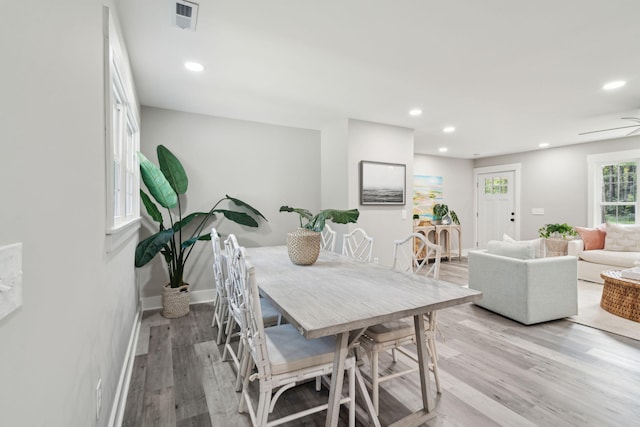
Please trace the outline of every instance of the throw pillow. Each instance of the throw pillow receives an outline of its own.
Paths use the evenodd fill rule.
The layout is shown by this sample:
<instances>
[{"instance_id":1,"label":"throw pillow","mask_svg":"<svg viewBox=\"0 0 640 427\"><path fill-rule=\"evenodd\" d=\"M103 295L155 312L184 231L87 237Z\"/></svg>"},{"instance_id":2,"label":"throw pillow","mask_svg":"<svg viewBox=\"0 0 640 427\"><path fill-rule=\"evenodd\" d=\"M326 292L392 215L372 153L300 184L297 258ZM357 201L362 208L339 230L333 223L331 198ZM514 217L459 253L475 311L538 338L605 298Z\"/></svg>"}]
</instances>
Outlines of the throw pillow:
<instances>
[{"instance_id":1,"label":"throw pillow","mask_svg":"<svg viewBox=\"0 0 640 427\"><path fill-rule=\"evenodd\" d=\"M606 232L599 228L593 228L575 227L576 232L577 232L584 243L584 250L604 249L605 245Z\"/></svg>"},{"instance_id":2,"label":"throw pillow","mask_svg":"<svg viewBox=\"0 0 640 427\"><path fill-rule=\"evenodd\" d=\"M526 242L530 244L535 246L534 258L544 258L544 243L542 239L532 239L534 240L521 241ZM506 234L503 234L503 242L518 242L510 236Z\"/></svg>"},{"instance_id":3,"label":"throw pillow","mask_svg":"<svg viewBox=\"0 0 640 427\"><path fill-rule=\"evenodd\" d=\"M606 228L607 232L606 233L604 249L608 251L637 252L640 252L640 225L626 225L607 223Z\"/></svg>"},{"instance_id":4,"label":"throw pillow","mask_svg":"<svg viewBox=\"0 0 640 427\"><path fill-rule=\"evenodd\" d=\"M534 241L515 241L511 242L507 241L497 241L493 240L488 242L487 247L487 252L492 254L519 259L534 259L536 252L536 245Z\"/></svg>"}]
</instances>

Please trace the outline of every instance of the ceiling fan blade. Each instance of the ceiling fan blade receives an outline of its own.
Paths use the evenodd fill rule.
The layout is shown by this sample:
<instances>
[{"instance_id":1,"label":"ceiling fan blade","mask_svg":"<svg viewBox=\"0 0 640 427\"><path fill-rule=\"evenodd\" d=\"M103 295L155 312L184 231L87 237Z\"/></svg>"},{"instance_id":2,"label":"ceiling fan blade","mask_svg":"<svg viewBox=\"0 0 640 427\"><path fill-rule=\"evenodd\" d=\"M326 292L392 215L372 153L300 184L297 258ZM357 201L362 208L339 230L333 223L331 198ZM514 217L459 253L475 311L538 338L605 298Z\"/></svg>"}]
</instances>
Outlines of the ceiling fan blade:
<instances>
[{"instance_id":1,"label":"ceiling fan blade","mask_svg":"<svg viewBox=\"0 0 640 427\"><path fill-rule=\"evenodd\" d=\"M637 127L640 125L628 125L630 126L625 126L613 128L604 129L586 132L580 133L577 135L583 135L601 132L609 131L627 128Z\"/></svg>"},{"instance_id":2,"label":"ceiling fan blade","mask_svg":"<svg viewBox=\"0 0 640 427\"><path fill-rule=\"evenodd\" d=\"M640 118L632 117L623 117L620 119L626 120L630 120L640 123Z\"/></svg>"},{"instance_id":3,"label":"ceiling fan blade","mask_svg":"<svg viewBox=\"0 0 640 427\"><path fill-rule=\"evenodd\" d=\"M639 127L626 135L627 136L635 135L636 134L640 132L640 125L638 125Z\"/></svg>"}]
</instances>

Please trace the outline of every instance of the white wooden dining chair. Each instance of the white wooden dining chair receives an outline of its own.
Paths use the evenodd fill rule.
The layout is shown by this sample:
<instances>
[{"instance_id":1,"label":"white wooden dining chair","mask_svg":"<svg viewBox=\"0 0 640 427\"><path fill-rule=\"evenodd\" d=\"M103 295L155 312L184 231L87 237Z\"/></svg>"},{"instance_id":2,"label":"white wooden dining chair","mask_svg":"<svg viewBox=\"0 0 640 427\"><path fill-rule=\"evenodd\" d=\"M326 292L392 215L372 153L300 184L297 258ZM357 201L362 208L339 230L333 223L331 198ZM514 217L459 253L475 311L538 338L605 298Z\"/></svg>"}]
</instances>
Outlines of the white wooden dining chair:
<instances>
[{"instance_id":1,"label":"white wooden dining chair","mask_svg":"<svg viewBox=\"0 0 640 427\"><path fill-rule=\"evenodd\" d=\"M424 274L430 277L439 277L439 272L442 247L429 241L423 233L413 233L403 239L394 241L393 261L392 268L398 271L420 274ZM435 262L429 267L428 261L431 257L435 257Z\"/></svg>"},{"instance_id":2,"label":"white wooden dining chair","mask_svg":"<svg viewBox=\"0 0 640 427\"><path fill-rule=\"evenodd\" d=\"M321 234L321 249L334 252L337 236L336 238L337 234L326 222L324 228Z\"/></svg>"},{"instance_id":3,"label":"white wooden dining chair","mask_svg":"<svg viewBox=\"0 0 640 427\"><path fill-rule=\"evenodd\" d=\"M237 371L236 382L236 391L240 391L242 386L242 380L246 372L247 360L249 352L246 342L247 329L245 319L246 306L242 278L244 267L240 264L237 258L229 255L245 250L239 246L235 235L231 234L225 241L228 278L226 279L228 299L228 314L226 332L226 339L222 357L223 362L229 357ZM261 312L264 317L262 322L269 327L280 323L281 315L269 302L260 297ZM232 341L234 337L238 338L238 346L234 349Z\"/></svg>"},{"instance_id":4,"label":"white wooden dining chair","mask_svg":"<svg viewBox=\"0 0 640 427\"><path fill-rule=\"evenodd\" d=\"M342 254L362 261L371 262L372 258L373 243L374 239L370 236L361 228L357 228L343 236L343 243Z\"/></svg>"},{"instance_id":5,"label":"white wooden dining chair","mask_svg":"<svg viewBox=\"0 0 640 427\"><path fill-rule=\"evenodd\" d=\"M415 326L412 317L395 321L387 322L368 327L360 341L360 346L367 354L370 364L370 378L369 382L372 390L372 400L376 413L379 413L379 387L381 382L387 381L419 370L418 366L413 367L386 375L380 375L379 362L379 353L391 350L394 364L397 360L396 352L400 352L417 363L419 358L403 346L416 343ZM442 247L429 242L422 234L414 233L403 239L394 241L394 259L393 268L399 271L415 274L423 274L428 278L438 279ZM430 359L429 368L433 373L437 391L441 394L441 387L438 373L436 339L436 310L425 315L425 334L427 349ZM435 260L431 268L424 268L431 256ZM425 259L419 260L416 254L424 253ZM429 285L428 279L425 286Z\"/></svg>"},{"instance_id":6,"label":"white wooden dining chair","mask_svg":"<svg viewBox=\"0 0 640 427\"><path fill-rule=\"evenodd\" d=\"M212 321L212 327L218 327L217 344L220 345L224 339L228 316L228 300L226 278L226 249L224 254L221 249L221 241L218 233L216 229L212 227L211 232L211 240L213 251L213 268L216 296L214 303L214 313Z\"/></svg>"},{"instance_id":7,"label":"white wooden dining chair","mask_svg":"<svg viewBox=\"0 0 640 427\"><path fill-rule=\"evenodd\" d=\"M332 373L335 345L335 336L331 336L308 340L303 337L293 325L285 324L264 329L263 318L254 267L245 262L245 271L241 275L245 281L247 300L247 314L248 333L247 340L251 355L247 372L251 372L255 366L258 373L245 376L242 391L243 397L240 402L239 412L243 412L248 408L253 427L263 427L275 425L301 418L327 409L327 403L286 415L281 418L268 421L269 414L273 412L275 405L284 392L307 380ZM355 426L355 357L347 357L344 368L348 373L348 396L341 396L340 404L349 404L349 426ZM250 393L249 382L259 380L259 395L257 407L253 405ZM235 257L243 259L242 251L237 251Z\"/></svg>"}]
</instances>

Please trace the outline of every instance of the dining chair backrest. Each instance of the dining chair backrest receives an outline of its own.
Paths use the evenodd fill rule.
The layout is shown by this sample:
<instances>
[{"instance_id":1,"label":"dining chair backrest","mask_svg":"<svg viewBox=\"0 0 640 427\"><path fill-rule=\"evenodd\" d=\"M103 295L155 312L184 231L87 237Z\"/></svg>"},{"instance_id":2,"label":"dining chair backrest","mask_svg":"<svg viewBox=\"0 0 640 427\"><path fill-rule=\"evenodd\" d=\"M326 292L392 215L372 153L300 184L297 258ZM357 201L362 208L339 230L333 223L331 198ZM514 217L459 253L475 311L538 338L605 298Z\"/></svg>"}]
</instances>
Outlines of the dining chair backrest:
<instances>
[{"instance_id":1,"label":"dining chair backrest","mask_svg":"<svg viewBox=\"0 0 640 427\"><path fill-rule=\"evenodd\" d=\"M225 241L225 246L227 253L227 289L229 306L237 322L242 329L244 321L242 312L245 310L245 296L243 288L244 283L242 278L244 267L238 259L237 253L242 254L242 250L239 246L235 235L231 234Z\"/></svg>"},{"instance_id":2,"label":"dining chair backrest","mask_svg":"<svg viewBox=\"0 0 640 427\"><path fill-rule=\"evenodd\" d=\"M348 233L343 236L343 243L342 254L363 261L371 262L372 258L373 242L374 238L370 236L361 228L355 228L352 232Z\"/></svg>"},{"instance_id":3,"label":"dining chair backrest","mask_svg":"<svg viewBox=\"0 0 640 427\"><path fill-rule=\"evenodd\" d=\"M321 233L321 249L329 251L335 251L336 238L337 234L329 225L325 223L324 229Z\"/></svg>"},{"instance_id":4,"label":"dining chair backrest","mask_svg":"<svg viewBox=\"0 0 640 427\"><path fill-rule=\"evenodd\" d=\"M212 227L211 232L211 240L213 251L213 267L214 279L216 287L216 293L223 298L227 298L226 285L226 250L224 255L221 249L221 242L220 237L216 229Z\"/></svg>"},{"instance_id":5,"label":"dining chair backrest","mask_svg":"<svg viewBox=\"0 0 640 427\"><path fill-rule=\"evenodd\" d=\"M413 233L403 239L394 241L393 263L392 268L396 270L415 274L424 273L426 277L430 277L435 279L439 278L440 265L442 249L440 245L437 245L431 242L421 233ZM428 263L432 257L434 260L433 265Z\"/></svg>"},{"instance_id":6,"label":"dining chair backrest","mask_svg":"<svg viewBox=\"0 0 640 427\"><path fill-rule=\"evenodd\" d=\"M246 261L242 252L238 251L237 257L242 260L244 267L243 279L245 287L247 299L246 321L247 327L247 340L252 357L258 370L258 373L261 378L269 378L271 375L271 370L264 330L264 326L258 286L256 280L254 267Z\"/></svg>"}]
</instances>

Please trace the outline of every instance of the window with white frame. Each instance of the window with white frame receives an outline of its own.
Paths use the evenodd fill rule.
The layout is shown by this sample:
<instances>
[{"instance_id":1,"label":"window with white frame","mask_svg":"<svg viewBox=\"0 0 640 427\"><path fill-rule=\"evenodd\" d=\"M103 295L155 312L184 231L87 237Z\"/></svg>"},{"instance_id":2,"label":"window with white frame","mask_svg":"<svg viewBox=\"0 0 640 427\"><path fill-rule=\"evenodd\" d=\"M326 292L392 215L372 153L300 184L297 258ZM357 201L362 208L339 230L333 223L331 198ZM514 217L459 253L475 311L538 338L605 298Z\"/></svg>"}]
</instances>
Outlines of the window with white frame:
<instances>
[{"instance_id":1,"label":"window with white frame","mask_svg":"<svg viewBox=\"0 0 640 427\"><path fill-rule=\"evenodd\" d=\"M640 150L631 150L631 151L608 153L588 156L590 181L590 210L589 215L591 224L595 225L607 222L611 223L628 224L640 223L638 216L638 165L640 161Z\"/></svg>"},{"instance_id":2,"label":"window with white frame","mask_svg":"<svg viewBox=\"0 0 640 427\"><path fill-rule=\"evenodd\" d=\"M122 45L111 16L106 11L109 20L105 48L105 67L106 89L105 97L108 104L106 111L110 112L105 118L106 122L107 200L107 234L116 233L131 224L137 223L140 217L139 208L139 169L137 155L140 137L138 111L131 76Z\"/></svg>"}]
</instances>

